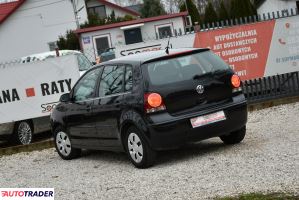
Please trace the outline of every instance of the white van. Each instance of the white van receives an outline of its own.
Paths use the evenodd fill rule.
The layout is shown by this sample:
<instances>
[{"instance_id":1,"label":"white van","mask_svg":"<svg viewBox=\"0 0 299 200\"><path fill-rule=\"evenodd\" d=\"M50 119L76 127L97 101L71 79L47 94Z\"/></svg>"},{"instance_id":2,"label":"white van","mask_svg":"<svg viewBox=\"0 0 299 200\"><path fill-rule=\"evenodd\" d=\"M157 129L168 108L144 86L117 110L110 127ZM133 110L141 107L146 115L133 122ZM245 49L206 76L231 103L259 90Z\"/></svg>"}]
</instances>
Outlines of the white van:
<instances>
[{"instance_id":1,"label":"white van","mask_svg":"<svg viewBox=\"0 0 299 200\"><path fill-rule=\"evenodd\" d=\"M33 134L50 130L49 116L53 108L58 102L60 96L65 93L69 92L75 83L80 77L86 71L92 67L92 63L79 51L61 50L58 57L55 51L26 56L15 62L0 63L0 138L5 139L20 144L29 144L32 140Z\"/></svg>"}]
</instances>

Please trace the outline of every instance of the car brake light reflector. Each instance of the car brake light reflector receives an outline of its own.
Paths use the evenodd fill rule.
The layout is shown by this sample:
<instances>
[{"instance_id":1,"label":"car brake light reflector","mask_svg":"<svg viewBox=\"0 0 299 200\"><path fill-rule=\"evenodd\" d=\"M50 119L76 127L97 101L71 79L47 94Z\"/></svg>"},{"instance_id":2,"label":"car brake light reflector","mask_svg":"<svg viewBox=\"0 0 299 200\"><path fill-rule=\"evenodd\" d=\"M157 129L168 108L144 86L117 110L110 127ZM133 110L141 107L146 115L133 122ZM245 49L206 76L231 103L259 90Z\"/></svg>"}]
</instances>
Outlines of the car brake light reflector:
<instances>
[{"instance_id":1,"label":"car brake light reflector","mask_svg":"<svg viewBox=\"0 0 299 200\"><path fill-rule=\"evenodd\" d=\"M157 93L148 93L144 95L145 107L146 114L147 113L151 113L163 110L167 109L166 108L163 102L161 95Z\"/></svg>"},{"instance_id":2,"label":"car brake light reflector","mask_svg":"<svg viewBox=\"0 0 299 200\"><path fill-rule=\"evenodd\" d=\"M234 74L231 78L231 82L233 87L235 88L239 88L241 85L241 81L238 75Z\"/></svg>"}]
</instances>

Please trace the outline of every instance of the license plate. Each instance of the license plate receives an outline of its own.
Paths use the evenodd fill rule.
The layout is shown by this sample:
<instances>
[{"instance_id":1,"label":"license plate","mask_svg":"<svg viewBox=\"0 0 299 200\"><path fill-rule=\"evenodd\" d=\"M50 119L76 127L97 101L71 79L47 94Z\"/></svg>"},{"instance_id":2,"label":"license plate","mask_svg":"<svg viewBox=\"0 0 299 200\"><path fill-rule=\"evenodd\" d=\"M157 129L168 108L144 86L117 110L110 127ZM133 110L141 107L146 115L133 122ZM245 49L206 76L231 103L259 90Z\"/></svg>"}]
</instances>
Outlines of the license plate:
<instances>
[{"instance_id":1,"label":"license plate","mask_svg":"<svg viewBox=\"0 0 299 200\"><path fill-rule=\"evenodd\" d=\"M214 113L202 116L197 117L190 119L192 127L194 128L210 124L221 121L226 120L226 117L223 111L219 111L219 112Z\"/></svg>"}]
</instances>

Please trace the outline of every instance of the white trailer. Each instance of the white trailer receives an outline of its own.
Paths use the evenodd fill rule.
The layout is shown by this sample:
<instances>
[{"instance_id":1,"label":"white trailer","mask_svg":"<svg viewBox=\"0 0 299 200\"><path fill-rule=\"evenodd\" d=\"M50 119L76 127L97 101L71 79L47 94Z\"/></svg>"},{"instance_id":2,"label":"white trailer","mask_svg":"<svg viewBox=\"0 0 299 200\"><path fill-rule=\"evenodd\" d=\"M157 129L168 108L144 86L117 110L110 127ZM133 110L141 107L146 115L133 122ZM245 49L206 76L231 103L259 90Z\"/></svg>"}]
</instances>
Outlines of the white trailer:
<instances>
[{"instance_id":1,"label":"white trailer","mask_svg":"<svg viewBox=\"0 0 299 200\"><path fill-rule=\"evenodd\" d=\"M38 133L50 130L50 125L49 116L53 108L58 102L61 95L70 91L72 87L82 74L87 70L93 66L84 55L79 52L73 51L60 51L61 56L56 56L55 52L32 55L22 58L20 62L0 64L0 134L1 138L9 139L16 143L23 144L29 144L32 140L33 133Z\"/></svg>"}]
</instances>

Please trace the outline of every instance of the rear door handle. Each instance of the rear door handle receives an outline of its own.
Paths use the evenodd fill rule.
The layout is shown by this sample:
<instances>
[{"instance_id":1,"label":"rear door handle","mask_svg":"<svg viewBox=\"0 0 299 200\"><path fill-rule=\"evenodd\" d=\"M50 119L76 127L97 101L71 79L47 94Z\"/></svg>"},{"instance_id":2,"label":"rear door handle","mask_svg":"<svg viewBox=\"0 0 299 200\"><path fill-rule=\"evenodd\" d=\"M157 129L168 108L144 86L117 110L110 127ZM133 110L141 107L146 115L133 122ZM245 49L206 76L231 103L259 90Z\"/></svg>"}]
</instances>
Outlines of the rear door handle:
<instances>
[{"instance_id":1,"label":"rear door handle","mask_svg":"<svg viewBox=\"0 0 299 200\"><path fill-rule=\"evenodd\" d=\"M118 108L120 107L120 101L116 101L115 103L115 107Z\"/></svg>"},{"instance_id":2,"label":"rear door handle","mask_svg":"<svg viewBox=\"0 0 299 200\"><path fill-rule=\"evenodd\" d=\"M92 107L93 106L89 105L86 107L86 111L89 112L91 111Z\"/></svg>"}]
</instances>

